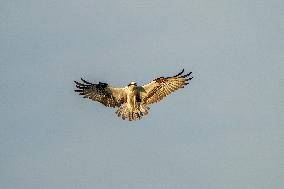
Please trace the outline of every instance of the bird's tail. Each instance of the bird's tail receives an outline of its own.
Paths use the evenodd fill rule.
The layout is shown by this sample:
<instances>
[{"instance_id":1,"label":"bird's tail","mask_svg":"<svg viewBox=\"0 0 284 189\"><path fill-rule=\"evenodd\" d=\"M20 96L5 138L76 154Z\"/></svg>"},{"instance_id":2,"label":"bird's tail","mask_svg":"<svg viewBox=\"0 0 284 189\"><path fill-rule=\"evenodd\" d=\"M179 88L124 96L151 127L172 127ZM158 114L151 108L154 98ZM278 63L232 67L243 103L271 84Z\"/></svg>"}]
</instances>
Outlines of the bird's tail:
<instances>
[{"instance_id":1,"label":"bird's tail","mask_svg":"<svg viewBox=\"0 0 284 189\"><path fill-rule=\"evenodd\" d=\"M142 116L147 115L150 108L140 103L136 103L138 104L134 107L130 107L125 103L126 104L122 104L116 112L116 114L124 120L127 119L130 121L140 120Z\"/></svg>"}]
</instances>

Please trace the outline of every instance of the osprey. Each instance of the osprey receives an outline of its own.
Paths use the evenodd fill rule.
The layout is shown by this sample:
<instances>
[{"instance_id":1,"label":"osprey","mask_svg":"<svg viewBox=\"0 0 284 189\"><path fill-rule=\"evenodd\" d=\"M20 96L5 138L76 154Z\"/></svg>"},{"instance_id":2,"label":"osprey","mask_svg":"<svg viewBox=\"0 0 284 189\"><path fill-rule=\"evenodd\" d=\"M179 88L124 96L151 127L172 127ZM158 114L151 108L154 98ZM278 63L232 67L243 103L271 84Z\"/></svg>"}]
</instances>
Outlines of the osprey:
<instances>
[{"instance_id":1,"label":"osprey","mask_svg":"<svg viewBox=\"0 0 284 189\"><path fill-rule=\"evenodd\" d=\"M108 107L118 107L116 114L124 120L127 119L130 121L139 119L140 120L142 116L147 115L150 108L148 107L150 104L158 102L168 95L177 90L184 87L185 85L190 84L187 82L194 77L189 77L192 72L184 75L184 68L181 72L174 76L170 77L160 77L143 86L137 86L136 82L129 83L126 87L120 88L113 87L105 83L100 82L96 84L89 82L81 78L81 82L74 81L76 85L77 89L74 91L79 93L79 95L83 95L83 98L88 98L94 101L97 101Z\"/></svg>"}]
</instances>

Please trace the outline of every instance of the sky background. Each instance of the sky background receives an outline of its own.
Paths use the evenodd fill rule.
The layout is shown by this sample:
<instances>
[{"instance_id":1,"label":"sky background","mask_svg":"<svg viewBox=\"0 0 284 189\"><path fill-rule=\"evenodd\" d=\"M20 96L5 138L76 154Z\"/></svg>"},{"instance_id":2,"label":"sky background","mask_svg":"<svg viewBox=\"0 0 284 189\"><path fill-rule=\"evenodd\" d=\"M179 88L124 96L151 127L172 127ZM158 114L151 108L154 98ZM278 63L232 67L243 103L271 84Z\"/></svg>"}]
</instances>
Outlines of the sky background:
<instances>
[{"instance_id":1,"label":"sky background","mask_svg":"<svg viewBox=\"0 0 284 189\"><path fill-rule=\"evenodd\" d=\"M0 0L0 176L0 189L87 189L91 188L106 189L162 189L171 188L186 189L190 188L199 189L284 189L284 3L284 0L203 0L179 0L175 1L161 0L137 1L81 0ZM107 82L115 86L126 86L131 80L143 85L160 76L171 76L183 69L193 72L194 79L186 88L175 93L159 103L151 106L150 114L137 122L124 121L115 115L115 110L82 98L73 92L74 86L73 81L83 77L92 82Z\"/></svg>"}]
</instances>

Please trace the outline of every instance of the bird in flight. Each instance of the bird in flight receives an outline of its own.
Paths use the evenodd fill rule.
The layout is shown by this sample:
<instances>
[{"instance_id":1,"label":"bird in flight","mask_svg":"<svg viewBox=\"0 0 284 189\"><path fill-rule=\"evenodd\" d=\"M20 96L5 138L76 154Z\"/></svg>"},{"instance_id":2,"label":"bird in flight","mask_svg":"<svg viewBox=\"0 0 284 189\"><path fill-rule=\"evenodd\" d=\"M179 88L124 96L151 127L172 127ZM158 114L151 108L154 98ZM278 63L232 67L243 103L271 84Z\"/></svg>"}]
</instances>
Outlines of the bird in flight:
<instances>
[{"instance_id":1,"label":"bird in flight","mask_svg":"<svg viewBox=\"0 0 284 189\"><path fill-rule=\"evenodd\" d=\"M158 102L168 95L177 90L184 87L185 85L189 84L189 81L194 77L190 77L191 72L187 74L182 74L184 73L184 69L179 73L171 77L160 77L155 79L149 83L142 86L138 86L135 81L128 84L128 85L122 88L117 88L105 83L100 82L96 84L89 82L81 78L81 82L74 81L77 89L73 91L77 92L85 98L88 98L94 101L97 101L108 107L112 107L113 108L118 107L116 114L124 120L126 119L130 121L135 120L140 120L143 116L148 114L149 109L149 105Z\"/></svg>"}]
</instances>

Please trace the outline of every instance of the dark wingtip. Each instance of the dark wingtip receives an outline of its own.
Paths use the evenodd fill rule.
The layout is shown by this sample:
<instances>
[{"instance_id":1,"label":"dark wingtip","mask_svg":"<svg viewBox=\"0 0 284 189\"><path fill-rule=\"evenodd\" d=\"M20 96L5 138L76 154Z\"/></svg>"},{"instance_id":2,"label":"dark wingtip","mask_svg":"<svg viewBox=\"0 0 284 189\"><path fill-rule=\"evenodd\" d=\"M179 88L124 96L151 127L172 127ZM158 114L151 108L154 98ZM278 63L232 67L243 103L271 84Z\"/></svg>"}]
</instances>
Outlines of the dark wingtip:
<instances>
[{"instance_id":1,"label":"dark wingtip","mask_svg":"<svg viewBox=\"0 0 284 189\"><path fill-rule=\"evenodd\" d=\"M76 85L81 86L85 86L85 85L79 82L75 81L74 81Z\"/></svg>"},{"instance_id":2,"label":"dark wingtip","mask_svg":"<svg viewBox=\"0 0 284 189\"><path fill-rule=\"evenodd\" d=\"M77 85L75 86L79 89L86 89L88 87L85 86Z\"/></svg>"},{"instance_id":3,"label":"dark wingtip","mask_svg":"<svg viewBox=\"0 0 284 189\"><path fill-rule=\"evenodd\" d=\"M189 73L182 76L181 77L185 78L189 76L189 74L190 76L192 72Z\"/></svg>"},{"instance_id":4,"label":"dark wingtip","mask_svg":"<svg viewBox=\"0 0 284 189\"><path fill-rule=\"evenodd\" d=\"M184 69L182 69L182 71L173 77L175 77L180 76L184 71Z\"/></svg>"},{"instance_id":5,"label":"dark wingtip","mask_svg":"<svg viewBox=\"0 0 284 189\"><path fill-rule=\"evenodd\" d=\"M82 81L87 84L91 85L94 84L87 81L82 78L81 79Z\"/></svg>"},{"instance_id":6,"label":"dark wingtip","mask_svg":"<svg viewBox=\"0 0 284 189\"><path fill-rule=\"evenodd\" d=\"M82 77L80 78L81 80L82 81L85 83L86 83L86 79L85 81Z\"/></svg>"}]
</instances>

